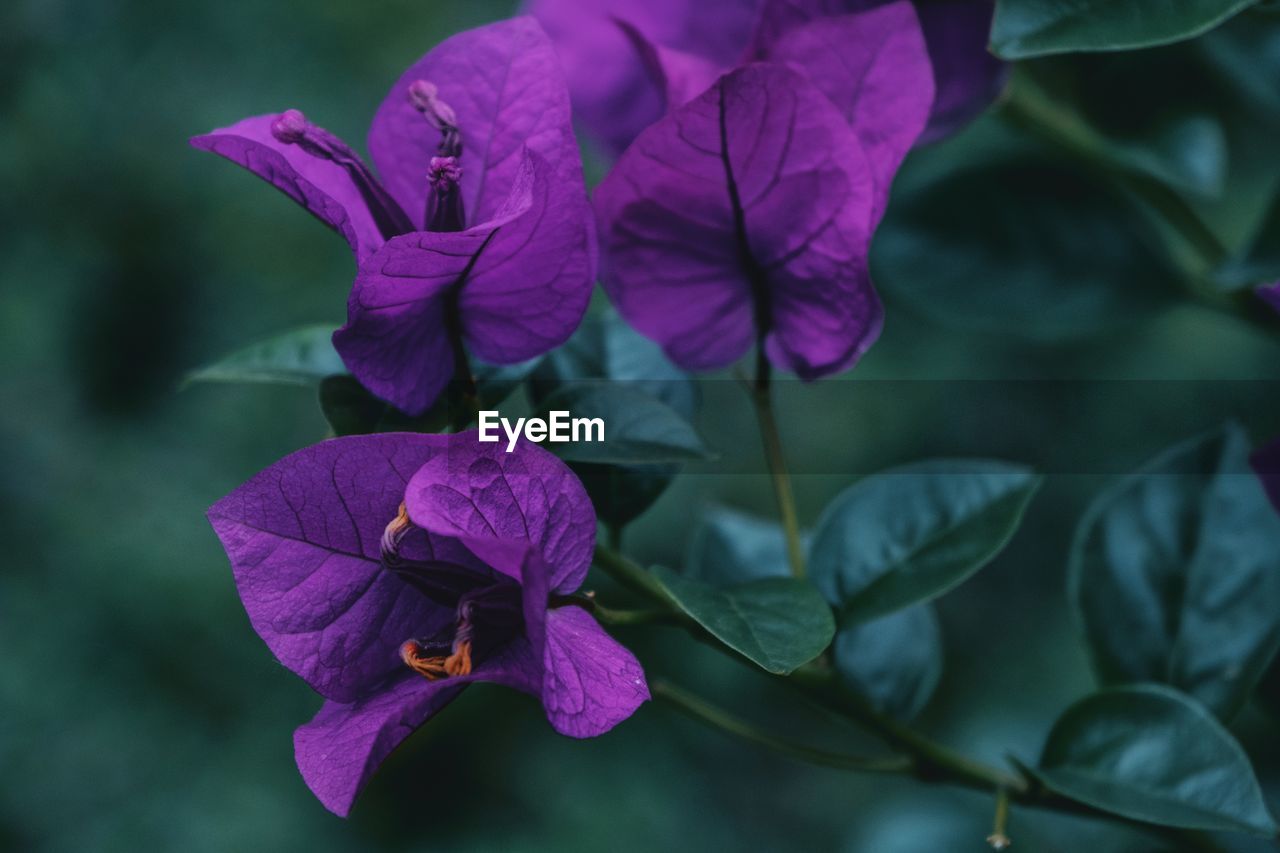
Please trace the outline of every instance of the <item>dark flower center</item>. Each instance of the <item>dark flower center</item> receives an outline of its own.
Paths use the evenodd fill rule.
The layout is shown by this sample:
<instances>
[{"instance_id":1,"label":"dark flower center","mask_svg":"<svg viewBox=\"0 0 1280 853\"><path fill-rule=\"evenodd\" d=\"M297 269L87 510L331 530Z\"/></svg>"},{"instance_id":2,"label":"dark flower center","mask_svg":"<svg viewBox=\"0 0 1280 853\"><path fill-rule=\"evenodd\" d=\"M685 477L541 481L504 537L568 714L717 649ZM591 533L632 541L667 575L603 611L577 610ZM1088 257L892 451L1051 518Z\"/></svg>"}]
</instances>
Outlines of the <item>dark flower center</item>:
<instances>
[{"instance_id":1,"label":"dark flower center","mask_svg":"<svg viewBox=\"0 0 1280 853\"><path fill-rule=\"evenodd\" d=\"M296 145L308 155L334 163L345 170L361 194L383 238L387 239L414 231L413 225L397 202L384 189L358 155L337 137L325 130L310 123L300 111L292 108L280 114L272 124L272 134L282 143Z\"/></svg>"},{"instance_id":2,"label":"dark flower center","mask_svg":"<svg viewBox=\"0 0 1280 853\"><path fill-rule=\"evenodd\" d=\"M436 157L431 159L427 178L429 185L424 223L427 231L459 231L465 229L465 215L460 185L462 174L461 159L463 147L455 111L439 98L437 86L425 80L417 80L409 86L408 100L441 135Z\"/></svg>"},{"instance_id":3,"label":"dark flower center","mask_svg":"<svg viewBox=\"0 0 1280 853\"><path fill-rule=\"evenodd\" d=\"M475 665L492 655L521 633L524 627L521 586L509 578L493 573L487 575L459 564L434 559L424 552L425 534L413 525L402 503L398 515L386 526L381 542L382 565L436 603L455 611L454 621L432 636L411 638L401 644L400 655L405 664L418 673L432 680L469 674Z\"/></svg>"}]
</instances>

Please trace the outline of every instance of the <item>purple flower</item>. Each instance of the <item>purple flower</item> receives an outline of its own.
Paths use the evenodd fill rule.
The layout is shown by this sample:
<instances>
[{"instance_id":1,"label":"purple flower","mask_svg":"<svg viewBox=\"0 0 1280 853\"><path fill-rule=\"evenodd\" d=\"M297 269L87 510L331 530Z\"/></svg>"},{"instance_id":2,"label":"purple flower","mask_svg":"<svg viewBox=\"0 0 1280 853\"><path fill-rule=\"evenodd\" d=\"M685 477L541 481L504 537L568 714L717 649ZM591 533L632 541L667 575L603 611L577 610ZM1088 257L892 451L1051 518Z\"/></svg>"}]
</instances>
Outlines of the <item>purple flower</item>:
<instances>
[{"instance_id":1,"label":"purple flower","mask_svg":"<svg viewBox=\"0 0 1280 853\"><path fill-rule=\"evenodd\" d=\"M804 75L782 64L753 63L719 78L711 88L642 132L597 190L595 200L607 261L604 284L620 312L634 328L661 344L671 360L690 370L708 370L731 364L759 342L772 363L810 380L847 368L869 347L879 332L883 310L869 280L866 259L879 195L870 159L843 114Z\"/></svg>"},{"instance_id":2,"label":"purple flower","mask_svg":"<svg viewBox=\"0 0 1280 853\"><path fill-rule=\"evenodd\" d=\"M489 363L508 364L530 359L561 344L577 326L589 301L595 270L595 250L578 149L572 133L568 94L554 49L534 19L518 18L459 34L442 43L404 73L378 109L369 132L369 149L380 179L350 147L294 110L251 118L192 140L194 146L220 154L272 183L344 237L357 257L358 272L348 303L348 323L334 334L334 343L346 366L369 390L412 415L425 412L451 378L466 371L466 349Z\"/></svg>"},{"instance_id":3,"label":"purple flower","mask_svg":"<svg viewBox=\"0 0 1280 853\"><path fill-rule=\"evenodd\" d=\"M577 116L594 137L617 154L644 128L656 120L671 95L660 75L654 80L651 51L687 57L687 65L700 65L722 71L735 64L769 57L760 49L783 40L789 33L821 19L834 19L888 5L885 0L646 0L594 0L586 3L563 0L526 0L525 8L540 19L562 53ZM985 108L1003 83L1005 66L985 49L994 7L990 0L919 0L914 5L926 42L937 94L921 141L931 141L952 133ZM822 52L839 56L848 45L838 44L838 27L825 31L832 42L823 48L812 35L804 38ZM793 43L789 59L805 60L802 43ZM618 24L639 50L629 52ZM910 89L898 87L896 95L910 94Z\"/></svg>"},{"instance_id":4,"label":"purple flower","mask_svg":"<svg viewBox=\"0 0 1280 853\"><path fill-rule=\"evenodd\" d=\"M208 515L232 562L236 584L252 625L278 659L327 699L317 715L294 733L296 761L306 783L328 809L344 817L380 762L401 742L475 680L503 684L539 697L555 730L574 737L598 736L629 716L649 695L640 664L582 609L563 600L581 585L592 559L596 519L583 487L563 463L537 446L524 442L510 455L496 444L479 444L474 432L449 435L391 434L333 439L299 451L269 467L213 506Z\"/></svg>"}]
</instances>

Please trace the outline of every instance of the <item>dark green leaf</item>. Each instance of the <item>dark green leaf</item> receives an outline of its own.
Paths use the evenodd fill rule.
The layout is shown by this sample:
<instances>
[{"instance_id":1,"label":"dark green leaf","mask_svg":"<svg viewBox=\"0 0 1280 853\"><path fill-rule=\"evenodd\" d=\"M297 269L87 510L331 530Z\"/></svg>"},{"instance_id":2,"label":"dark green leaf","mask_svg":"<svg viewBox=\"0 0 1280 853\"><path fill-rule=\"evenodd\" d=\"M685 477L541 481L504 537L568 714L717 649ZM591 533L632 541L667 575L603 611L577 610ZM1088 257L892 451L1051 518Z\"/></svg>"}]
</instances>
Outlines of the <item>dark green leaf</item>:
<instances>
[{"instance_id":1,"label":"dark green leaf","mask_svg":"<svg viewBox=\"0 0 1280 853\"><path fill-rule=\"evenodd\" d=\"M787 577L791 575L785 533L780 524L726 507L715 506L707 509L700 518L692 534L686 565L691 576L715 585L725 585L773 577Z\"/></svg>"},{"instance_id":2,"label":"dark green leaf","mask_svg":"<svg viewBox=\"0 0 1280 853\"><path fill-rule=\"evenodd\" d=\"M710 458L710 454L691 424L665 403L633 387L595 382L567 385L543 399L537 416L548 418L551 412L569 412L572 418L601 419L605 426L603 441L586 440L589 433L594 439L599 433L582 430L580 440L546 445L562 459L575 462L620 464L668 463Z\"/></svg>"},{"instance_id":3,"label":"dark green leaf","mask_svg":"<svg viewBox=\"0 0 1280 853\"><path fill-rule=\"evenodd\" d=\"M187 383L202 382L241 382L304 385L316 385L325 377L346 372L346 368L331 343L333 328L329 326L309 326L280 335L244 348L213 364L191 373L187 378Z\"/></svg>"},{"instance_id":4,"label":"dark green leaf","mask_svg":"<svg viewBox=\"0 0 1280 853\"><path fill-rule=\"evenodd\" d=\"M940 627L932 605L920 604L865 623L847 621L838 629L833 650L836 667L844 681L881 711L902 719L910 719L922 711L935 690L942 672L942 644Z\"/></svg>"},{"instance_id":5,"label":"dark green leaf","mask_svg":"<svg viewBox=\"0 0 1280 853\"><path fill-rule=\"evenodd\" d=\"M868 477L841 493L824 512L815 532L809 563L810 575L830 601L849 619L866 621L944 594L991 560L1011 538L1041 479L1026 467L988 460L933 460L906 466Z\"/></svg>"},{"instance_id":6,"label":"dark green leaf","mask_svg":"<svg viewBox=\"0 0 1280 853\"><path fill-rule=\"evenodd\" d=\"M1073 705L1058 719L1050 733L1035 774L1050 789L1087 805L1132 819L1188 829L1238 831L1272 835L1278 830L1267 808L1247 756L1231 735L1202 707L1176 691L1153 684L1103 690Z\"/></svg>"},{"instance_id":7,"label":"dark green leaf","mask_svg":"<svg viewBox=\"0 0 1280 853\"><path fill-rule=\"evenodd\" d=\"M1228 18L1253 4L1256 0L1180 0L1176 4L1163 0L1087 0L1077 3L1065 3L1060 0L997 0L991 39L991 49L1004 59L1020 59L1063 52L1121 50L1153 46L1188 39L1207 31Z\"/></svg>"},{"instance_id":8,"label":"dark green leaf","mask_svg":"<svg viewBox=\"0 0 1280 853\"><path fill-rule=\"evenodd\" d=\"M339 436L395 431L436 432L444 431L451 421L447 403L441 402L420 417L411 418L389 404L375 397L350 375L329 376L321 381L318 392L321 410L334 433Z\"/></svg>"},{"instance_id":9,"label":"dark green leaf","mask_svg":"<svg viewBox=\"0 0 1280 853\"><path fill-rule=\"evenodd\" d=\"M536 370L529 385L531 397L536 405L561 388L585 380L611 380L648 394L668 405L688 421L694 418L697 400L697 389L688 376L666 359L659 346L635 332L611 309L588 317L569 342L546 357ZM612 525L625 525L648 509L663 492L680 469L672 464L616 465L570 462L571 466L583 482L601 519Z\"/></svg>"},{"instance_id":10,"label":"dark green leaf","mask_svg":"<svg viewBox=\"0 0 1280 853\"><path fill-rule=\"evenodd\" d=\"M818 656L830 644L835 628L832 612L815 588L803 581L790 578L765 579L725 588L714 587L659 566L652 571L680 608L722 642L771 673L787 674Z\"/></svg>"},{"instance_id":11,"label":"dark green leaf","mask_svg":"<svg viewBox=\"0 0 1280 853\"><path fill-rule=\"evenodd\" d=\"M1175 447L1097 498L1081 521L1070 556L1069 595L1081 623L1099 679L1108 684L1138 681L1164 681L1194 696L1220 716L1228 718L1244 704L1280 643L1280 521L1257 479L1247 467L1249 443L1239 426L1229 425L1218 431Z\"/></svg>"},{"instance_id":12,"label":"dark green leaf","mask_svg":"<svg viewBox=\"0 0 1280 853\"><path fill-rule=\"evenodd\" d=\"M471 368L475 380L479 407L483 409L491 409L504 401L529 377L541 363L541 358L536 358L531 360L510 365L491 365L472 359Z\"/></svg>"},{"instance_id":13,"label":"dark green leaf","mask_svg":"<svg viewBox=\"0 0 1280 853\"><path fill-rule=\"evenodd\" d=\"M686 374L670 362L657 344L643 337L629 326L613 310L590 316L566 344L549 354L534 373L531 390L535 405L562 386L582 380L608 380L627 384L665 403L689 421L694 417L697 401L697 388Z\"/></svg>"},{"instance_id":14,"label":"dark green leaf","mask_svg":"<svg viewBox=\"0 0 1280 853\"><path fill-rule=\"evenodd\" d=\"M1082 175L1040 160L996 150L987 165L966 165L935 179L906 186L895 198L873 245L873 265L878 285L940 324L998 335L1052 341L1082 336L1146 318L1171 302L1173 273L1140 237L1146 227L1129 206Z\"/></svg>"}]
</instances>

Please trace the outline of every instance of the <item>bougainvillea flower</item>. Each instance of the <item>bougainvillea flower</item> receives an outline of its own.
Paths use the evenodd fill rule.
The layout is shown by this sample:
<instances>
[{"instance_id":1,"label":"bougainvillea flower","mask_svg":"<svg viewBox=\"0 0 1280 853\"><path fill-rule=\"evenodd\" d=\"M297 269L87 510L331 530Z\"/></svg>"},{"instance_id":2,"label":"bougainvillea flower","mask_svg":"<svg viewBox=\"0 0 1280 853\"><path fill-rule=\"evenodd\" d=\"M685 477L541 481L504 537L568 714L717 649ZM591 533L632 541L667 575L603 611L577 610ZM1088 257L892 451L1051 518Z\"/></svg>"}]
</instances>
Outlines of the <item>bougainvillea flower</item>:
<instances>
[{"instance_id":1,"label":"bougainvillea flower","mask_svg":"<svg viewBox=\"0 0 1280 853\"><path fill-rule=\"evenodd\" d=\"M657 120L669 95L663 79L654 77L650 50L684 59L686 65L709 67L720 73L737 64L770 57L760 51L761 44L778 42L790 31L813 21L867 11L887 4L884 0L687 0L594 0L584 3L561 0L526 0L525 8L540 19L562 53L578 119L591 134L613 152L621 151L642 129ZM925 38L937 94L921 141L932 141L955 131L987 106L1000 88L1005 66L985 49L994 7L990 0L919 0L914 5ZM913 93L905 79L894 93L901 96ZM621 33L625 33L638 51L628 51Z\"/></svg>"},{"instance_id":2,"label":"bougainvillea flower","mask_svg":"<svg viewBox=\"0 0 1280 853\"><path fill-rule=\"evenodd\" d=\"M595 199L606 255L605 286L621 314L637 330L661 344L670 358L686 369L705 370L728 366L760 342L772 363L809 380L847 368L872 344L881 326L882 308L869 280L866 261L876 198L873 172L858 138L837 107L802 74L784 65L755 63L722 76L708 90L643 131L597 189Z\"/></svg>"},{"instance_id":3,"label":"bougainvillea flower","mask_svg":"<svg viewBox=\"0 0 1280 853\"><path fill-rule=\"evenodd\" d=\"M563 598L580 587L590 564L596 529L594 512L582 486L563 463L534 444L522 443L510 454L470 433L448 435L388 434L333 439L294 453L260 473L213 506L208 515L232 563L236 584L252 625L278 659L327 699L315 718L294 733L295 754L303 779L327 808L343 817L385 756L474 681L504 684L539 697L555 730L574 737L598 736L626 718L650 695L636 658L607 635L587 612Z\"/></svg>"},{"instance_id":4,"label":"bougainvillea flower","mask_svg":"<svg viewBox=\"0 0 1280 853\"><path fill-rule=\"evenodd\" d=\"M510 364L532 358L566 341L586 310L595 274L594 242L579 153L572 131L568 93L555 51L536 21L526 17L489 25L448 38L409 69L392 88L374 118L367 143L378 175L347 145L294 110L251 118L192 140L193 145L233 160L283 191L348 240L359 267L348 305L348 323L334 335L334 343L348 369L373 393L411 414L424 412L464 364L467 349L489 364Z\"/></svg>"},{"instance_id":5,"label":"bougainvillea flower","mask_svg":"<svg viewBox=\"0 0 1280 853\"><path fill-rule=\"evenodd\" d=\"M1253 468L1260 478L1268 495L1279 512L1280 510L1280 440L1277 440L1254 452L1250 460Z\"/></svg>"}]
</instances>

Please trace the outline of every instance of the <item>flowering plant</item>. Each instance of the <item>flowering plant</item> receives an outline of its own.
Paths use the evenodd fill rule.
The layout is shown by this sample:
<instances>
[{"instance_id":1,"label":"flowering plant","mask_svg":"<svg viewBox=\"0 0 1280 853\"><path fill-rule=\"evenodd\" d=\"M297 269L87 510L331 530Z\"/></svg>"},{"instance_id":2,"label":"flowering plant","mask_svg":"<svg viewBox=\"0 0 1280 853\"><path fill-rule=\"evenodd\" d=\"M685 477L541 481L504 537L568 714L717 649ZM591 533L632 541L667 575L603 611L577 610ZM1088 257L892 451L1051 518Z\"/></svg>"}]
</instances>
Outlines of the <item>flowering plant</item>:
<instances>
[{"instance_id":1,"label":"flowering plant","mask_svg":"<svg viewBox=\"0 0 1280 853\"><path fill-rule=\"evenodd\" d=\"M780 423L870 354L887 322L870 270L882 268L893 301L1058 342L1095 332L1121 310L1168 304L1146 292L1159 271L1177 265L1203 300L1273 331L1272 213L1241 246L1220 246L1202 203L1200 166L1127 136L1084 108L1064 118L1061 103L1089 88L1087 69L1049 59L1016 68L997 115L978 118L1010 76L1003 59L1164 43L1211 27L1220 18L1186 13L1181 28L1112 11L1104 22L1041 2L744 0L568 3L530 0L527 15L452 35L406 71L376 111L368 141L373 165L296 109L248 118L191 141L261 176L345 238L357 262L343 327L304 328L236 354L193 377L314 384L332 434L267 466L208 510L251 625L273 655L322 698L319 712L293 734L298 771L319 802L345 818L390 753L478 681L534 696L554 731L579 739L608 734L657 698L722 731L812 763L986 791L995 800L991 847L1010 845L1010 809L1055 811L1136 827L1158 843L1211 844L1214 833L1278 834L1262 785L1230 725L1274 677L1280 641L1280 461L1233 418L1152 457L1098 493L1062 547L1069 603L1097 683L1048 725L1038 760L981 761L915 727L940 684L944 627L937 602L1009 551L1028 556L1024 520L1057 513L1041 493L1057 441L1021 442L1016 463L981 456L916 459L843 483L819 513L800 512ZM770 730L682 686L684 657L644 637L653 625L672 627L881 739L888 751L858 756ZM746 386L778 521L733 507L700 507L679 569L638 562L629 532L678 476L694 484L759 464L723 438L738 422L719 388ZM606 150L605 174L588 197L574 119ZM844 442L860 415L847 406L827 411L824 449ZM1053 203L1024 222L1030 174ZM933 409L914 422L929 435L963 414ZM1039 135L1078 171L1064 176L1029 139ZM1110 242L1140 217L1157 226L1133 245ZM1031 254L1059 252L1068 262L1023 276ZM697 384L691 374L720 372L750 356L755 370ZM779 407L775 370L796 375L795 401ZM1098 294L1093 271L1111 280L1132 270L1136 280ZM907 392L896 386L883 405L906 407ZM926 148L977 118L953 143ZM922 267L942 284L910 282ZM598 271L604 295L589 309ZM982 254L999 238L999 263ZM529 417L499 418L498 405Z\"/></svg>"}]
</instances>

